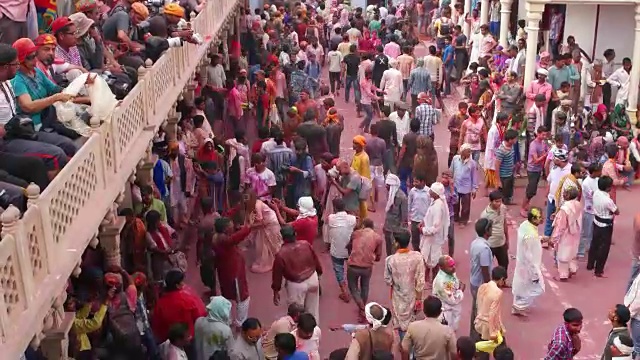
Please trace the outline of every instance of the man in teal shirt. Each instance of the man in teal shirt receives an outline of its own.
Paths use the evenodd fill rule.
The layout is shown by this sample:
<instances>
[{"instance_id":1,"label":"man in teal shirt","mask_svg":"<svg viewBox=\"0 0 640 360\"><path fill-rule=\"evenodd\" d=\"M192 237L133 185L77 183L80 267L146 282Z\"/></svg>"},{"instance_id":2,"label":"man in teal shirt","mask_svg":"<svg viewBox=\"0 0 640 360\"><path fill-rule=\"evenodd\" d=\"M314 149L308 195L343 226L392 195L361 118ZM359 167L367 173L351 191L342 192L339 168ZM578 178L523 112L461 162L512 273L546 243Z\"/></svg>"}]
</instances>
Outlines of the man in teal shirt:
<instances>
[{"instance_id":1,"label":"man in teal shirt","mask_svg":"<svg viewBox=\"0 0 640 360\"><path fill-rule=\"evenodd\" d=\"M562 83L566 81L571 84L580 79L580 74L576 70L574 66L566 66L567 61L571 60L571 54L564 54L559 56L555 60L555 65L549 68L547 81L552 85L554 91L560 89Z\"/></svg>"}]
</instances>

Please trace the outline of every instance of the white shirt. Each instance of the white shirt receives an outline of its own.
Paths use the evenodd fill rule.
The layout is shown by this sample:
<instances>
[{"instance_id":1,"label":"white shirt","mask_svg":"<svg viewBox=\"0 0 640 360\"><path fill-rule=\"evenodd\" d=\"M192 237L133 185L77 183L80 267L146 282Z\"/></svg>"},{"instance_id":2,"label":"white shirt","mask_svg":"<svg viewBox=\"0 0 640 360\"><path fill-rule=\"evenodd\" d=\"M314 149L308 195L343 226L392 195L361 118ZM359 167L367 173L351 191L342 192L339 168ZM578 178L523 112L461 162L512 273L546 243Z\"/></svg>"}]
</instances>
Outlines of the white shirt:
<instances>
[{"instance_id":1,"label":"white shirt","mask_svg":"<svg viewBox=\"0 0 640 360\"><path fill-rule=\"evenodd\" d=\"M329 71L330 72L339 73L341 70L341 65L343 58L342 54L338 51L333 51L333 50L328 53Z\"/></svg>"},{"instance_id":2,"label":"white shirt","mask_svg":"<svg viewBox=\"0 0 640 360\"><path fill-rule=\"evenodd\" d=\"M593 199L593 209L595 216L604 219L613 219L615 213L618 209L614 202L610 197L609 193L602 191L598 189L594 192ZM606 227L610 225L598 221L594 218L594 224L600 227Z\"/></svg>"},{"instance_id":3,"label":"white shirt","mask_svg":"<svg viewBox=\"0 0 640 360\"><path fill-rule=\"evenodd\" d=\"M401 120L397 112L394 112L389 115L389 119L396 124L397 138L399 143L401 143L404 137L409 131L410 119L409 113L410 112L406 111L404 116Z\"/></svg>"},{"instance_id":4,"label":"white shirt","mask_svg":"<svg viewBox=\"0 0 640 360\"><path fill-rule=\"evenodd\" d=\"M607 78L607 82L614 86L618 87L618 91L616 95L616 104L624 104L628 97L629 93L629 86L630 76L628 72L621 67L615 71L612 75Z\"/></svg>"},{"instance_id":5,"label":"white shirt","mask_svg":"<svg viewBox=\"0 0 640 360\"><path fill-rule=\"evenodd\" d=\"M567 163L563 168L557 166L550 170L547 180L549 187L548 201L555 201L555 195L561 180L565 175L570 174L571 170L571 163Z\"/></svg>"},{"instance_id":6,"label":"white shirt","mask_svg":"<svg viewBox=\"0 0 640 360\"><path fill-rule=\"evenodd\" d=\"M163 359L168 360L188 360L187 356L184 350L171 344L169 340L166 340L164 343L160 344L159 349Z\"/></svg>"},{"instance_id":7,"label":"white shirt","mask_svg":"<svg viewBox=\"0 0 640 360\"><path fill-rule=\"evenodd\" d=\"M355 44L357 44L358 40L362 37L362 33L356 28L350 28L346 33L349 37L349 39L350 43Z\"/></svg>"},{"instance_id":8,"label":"white shirt","mask_svg":"<svg viewBox=\"0 0 640 360\"><path fill-rule=\"evenodd\" d=\"M245 184L251 184L251 179L255 174L267 187L272 187L277 185L275 175L269 168L265 168L261 173L257 173L254 167L252 167L246 170ZM259 197L260 200L267 200L271 199L271 195L257 194L262 196Z\"/></svg>"},{"instance_id":9,"label":"white shirt","mask_svg":"<svg viewBox=\"0 0 640 360\"><path fill-rule=\"evenodd\" d=\"M281 66L286 66L290 64L291 62L289 54L283 51L282 50L279 56L279 61Z\"/></svg>"},{"instance_id":10,"label":"white shirt","mask_svg":"<svg viewBox=\"0 0 640 360\"><path fill-rule=\"evenodd\" d=\"M599 178L594 178L588 175L582 182L582 195L584 199L584 211L589 214L594 214L593 207L593 198L595 191L598 191L598 187L597 183ZM589 226L586 223L585 226Z\"/></svg>"},{"instance_id":11,"label":"white shirt","mask_svg":"<svg viewBox=\"0 0 640 360\"><path fill-rule=\"evenodd\" d=\"M356 217L343 211L334 214L330 214L328 218L330 249L330 253L332 257L340 259L346 259L350 256L346 247L350 241L354 229L356 224Z\"/></svg>"},{"instance_id":12,"label":"white shirt","mask_svg":"<svg viewBox=\"0 0 640 360\"><path fill-rule=\"evenodd\" d=\"M0 124L5 125L17 112L15 98L15 94L12 88L10 81L6 81L0 84Z\"/></svg>"}]
</instances>

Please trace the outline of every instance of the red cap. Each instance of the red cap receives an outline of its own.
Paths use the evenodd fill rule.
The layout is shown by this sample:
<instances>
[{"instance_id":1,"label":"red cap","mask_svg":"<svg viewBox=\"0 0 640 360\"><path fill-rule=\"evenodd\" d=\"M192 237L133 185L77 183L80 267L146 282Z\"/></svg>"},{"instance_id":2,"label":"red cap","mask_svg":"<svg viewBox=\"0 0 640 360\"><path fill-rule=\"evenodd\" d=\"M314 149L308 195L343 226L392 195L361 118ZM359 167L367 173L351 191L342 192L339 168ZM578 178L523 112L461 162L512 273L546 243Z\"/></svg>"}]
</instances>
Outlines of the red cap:
<instances>
[{"instance_id":1,"label":"red cap","mask_svg":"<svg viewBox=\"0 0 640 360\"><path fill-rule=\"evenodd\" d=\"M51 32L55 34L63 28L74 23L67 17L59 17L54 20L51 24Z\"/></svg>"},{"instance_id":2,"label":"red cap","mask_svg":"<svg viewBox=\"0 0 640 360\"><path fill-rule=\"evenodd\" d=\"M27 38L20 38L13 43L12 47L16 50L18 54L18 58L19 62L23 62L27 56L37 51L38 47L36 47L31 39Z\"/></svg>"},{"instance_id":3,"label":"red cap","mask_svg":"<svg viewBox=\"0 0 640 360\"><path fill-rule=\"evenodd\" d=\"M35 40L35 44L38 48L39 47L46 45L57 45L57 43L56 39L53 35L44 33L38 36Z\"/></svg>"}]
</instances>

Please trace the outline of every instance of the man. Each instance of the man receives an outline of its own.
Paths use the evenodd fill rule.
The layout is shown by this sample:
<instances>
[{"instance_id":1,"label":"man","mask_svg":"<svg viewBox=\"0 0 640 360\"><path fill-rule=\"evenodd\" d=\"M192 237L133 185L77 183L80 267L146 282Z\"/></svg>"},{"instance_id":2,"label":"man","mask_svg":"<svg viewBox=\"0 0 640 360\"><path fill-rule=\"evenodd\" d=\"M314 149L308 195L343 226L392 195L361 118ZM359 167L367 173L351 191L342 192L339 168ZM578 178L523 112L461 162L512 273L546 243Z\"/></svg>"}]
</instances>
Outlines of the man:
<instances>
[{"instance_id":1,"label":"man","mask_svg":"<svg viewBox=\"0 0 640 360\"><path fill-rule=\"evenodd\" d=\"M387 309L376 303L372 302L367 304L364 309L366 322L371 325L355 332L347 352L346 359L369 359L373 358L380 359L381 356L388 355L388 359L392 359L394 336L391 330L387 326L392 316Z\"/></svg>"},{"instance_id":2,"label":"man","mask_svg":"<svg viewBox=\"0 0 640 360\"><path fill-rule=\"evenodd\" d=\"M432 200L429 187L426 186L426 179L420 174L413 179L413 186L408 194L408 215L411 237L412 247L414 251L420 251L421 239L421 225L429 208L429 206Z\"/></svg>"},{"instance_id":3,"label":"man","mask_svg":"<svg viewBox=\"0 0 640 360\"><path fill-rule=\"evenodd\" d=\"M562 40L562 31L564 28L564 15L560 12L559 8L553 7L551 13L550 28L549 37L549 41L552 53L555 59L559 54L559 45Z\"/></svg>"},{"instance_id":4,"label":"man","mask_svg":"<svg viewBox=\"0 0 640 360\"><path fill-rule=\"evenodd\" d=\"M613 232L614 216L620 214L619 210L609 194L613 185L613 180L609 177L605 175L598 179L598 191L595 192L593 198L593 206L595 214L593 224L593 238L591 246L588 253L587 270L593 270L596 277L604 278L604 267L606 263L611 245Z\"/></svg>"},{"instance_id":5,"label":"man","mask_svg":"<svg viewBox=\"0 0 640 360\"><path fill-rule=\"evenodd\" d=\"M442 247L447 240L448 231L450 222L449 208L446 200L445 189L443 183L435 182L428 191L430 198L428 207L423 219L420 223L419 228L421 233L420 240L420 250L424 258L427 269L427 278L424 280L430 279L429 284L433 284L433 280L436 276L438 272L438 262L442 254Z\"/></svg>"},{"instance_id":6,"label":"man","mask_svg":"<svg viewBox=\"0 0 640 360\"><path fill-rule=\"evenodd\" d=\"M444 67L444 77L443 96L447 96L451 95L451 88L452 90L451 81L456 77L455 68L455 48L452 42L451 36L444 36L444 49L442 54L442 58Z\"/></svg>"},{"instance_id":7,"label":"man","mask_svg":"<svg viewBox=\"0 0 640 360\"><path fill-rule=\"evenodd\" d=\"M330 252L333 270L341 291L339 298L347 303L350 301L348 284L345 278L345 263L349 257L349 253L347 248L350 241L357 222L356 216L349 214L345 211L345 204L342 198L334 198L332 202L334 213L328 216L329 240Z\"/></svg>"},{"instance_id":8,"label":"man","mask_svg":"<svg viewBox=\"0 0 640 360\"><path fill-rule=\"evenodd\" d=\"M351 235L351 240L346 248L349 250L349 257L347 261L347 280L349 291L359 309L361 320L365 320L365 305L368 301L369 289L369 284L372 274L372 270L374 263L380 261L382 254L382 238L374 229L374 224L371 219L367 218L362 221L363 229L355 230ZM331 222L331 214L329 219Z\"/></svg>"},{"instance_id":9,"label":"man","mask_svg":"<svg viewBox=\"0 0 640 360\"><path fill-rule=\"evenodd\" d=\"M153 187L149 185L144 185L140 187L141 201L140 203L134 205L135 214L144 218L148 212L152 210L157 211L160 215L160 219L163 223L167 223L167 212L165 204L162 200L158 199L153 196L154 194Z\"/></svg>"},{"instance_id":10,"label":"man","mask_svg":"<svg viewBox=\"0 0 640 360\"><path fill-rule=\"evenodd\" d=\"M389 131L393 127L393 131L389 132L389 137L395 140L395 142L391 141L393 145L394 155L400 149L401 143L404 137L409 131L410 123L411 119L409 109L409 105L406 103L400 103L395 107L395 111L391 112L387 107L381 111L385 115L384 118L387 118L386 114L388 113L388 120L394 125L388 124ZM384 128L380 128L384 134ZM395 166L395 156L393 160ZM416 105L417 103L417 95L416 97ZM381 119L381 121L386 119ZM384 138L381 134L380 136Z\"/></svg>"},{"instance_id":11,"label":"man","mask_svg":"<svg viewBox=\"0 0 640 360\"><path fill-rule=\"evenodd\" d=\"M384 46L384 54L393 60L397 59L400 55L401 54L401 50L400 45L396 42L398 41L397 36L393 35L391 35L389 42L385 45Z\"/></svg>"},{"instance_id":12,"label":"man","mask_svg":"<svg viewBox=\"0 0 640 360\"><path fill-rule=\"evenodd\" d=\"M412 54L413 50L412 46L404 46L402 50L402 55L398 56L397 60L399 69L402 74L403 82L403 87L402 100L405 101L406 99L406 95L409 89L409 79L411 71L414 69L416 61Z\"/></svg>"},{"instance_id":13,"label":"man","mask_svg":"<svg viewBox=\"0 0 640 360\"><path fill-rule=\"evenodd\" d=\"M522 79L524 75L525 62L526 58L526 39L518 39L516 47L512 46L511 48L516 54L512 58L508 71L516 73L518 79Z\"/></svg>"},{"instance_id":14,"label":"man","mask_svg":"<svg viewBox=\"0 0 640 360\"><path fill-rule=\"evenodd\" d=\"M399 62L395 59L391 59L389 62L389 69L384 72L380 84L380 88L384 95L384 104L389 107L393 111L395 107L395 104L401 102L402 93L404 92L403 77L399 69Z\"/></svg>"},{"instance_id":15,"label":"man","mask_svg":"<svg viewBox=\"0 0 640 360\"><path fill-rule=\"evenodd\" d=\"M295 67L290 76L289 87L289 104L296 104L300 98L301 91L305 91L308 95L312 90L312 82L307 74L303 71L305 67L305 61L302 60L297 62ZM298 111L303 115L302 111Z\"/></svg>"},{"instance_id":16,"label":"man","mask_svg":"<svg viewBox=\"0 0 640 360\"><path fill-rule=\"evenodd\" d=\"M577 308L568 308L563 313L563 323L555 329L553 334L552 339L548 345L548 350L544 360L554 360L573 359L575 355L577 355L581 348L581 340L579 336L583 323L583 315Z\"/></svg>"},{"instance_id":17,"label":"man","mask_svg":"<svg viewBox=\"0 0 640 360\"><path fill-rule=\"evenodd\" d=\"M27 16L29 12L29 0L16 0L3 2L0 5L0 43L11 44L20 38L25 38L29 36L27 21Z\"/></svg>"},{"instance_id":18,"label":"man","mask_svg":"<svg viewBox=\"0 0 640 360\"><path fill-rule=\"evenodd\" d=\"M396 166L401 183L401 188L403 192L407 193L407 185L413 183L412 175L414 158L417 151L417 143L418 133L421 127L420 121L417 119L412 119L409 124L409 132L402 137L402 146L399 152Z\"/></svg>"},{"instance_id":19,"label":"man","mask_svg":"<svg viewBox=\"0 0 640 360\"><path fill-rule=\"evenodd\" d=\"M270 170L274 172L276 179L276 188L274 192L274 196L279 199L282 199L284 194L284 189L286 185L288 175L287 171L283 171L283 166L287 166L293 162L291 161L295 158L293 151L288 147L284 141L284 136L283 132L279 131L274 134L274 139L276 146L267 152L267 165Z\"/></svg>"},{"instance_id":20,"label":"man","mask_svg":"<svg viewBox=\"0 0 640 360\"><path fill-rule=\"evenodd\" d=\"M622 63L622 67L613 72L607 79L607 82L618 89L615 101L615 105L621 104L625 104L628 98L629 94L630 76L630 72L632 67L632 63L630 58L624 58Z\"/></svg>"},{"instance_id":21,"label":"man","mask_svg":"<svg viewBox=\"0 0 640 360\"><path fill-rule=\"evenodd\" d=\"M547 182L549 185L549 189L547 201L545 226L544 229L544 236L551 236L552 232L552 214L554 214L556 210L556 194L559 188L561 180L567 175L570 174L572 165L568 161L567 150L556 148L553 152L553 164L555 165L550 171L547 177Z\"/></svg>"},{"instance_id":22,"label":"man","mask_svg":"<svg viewBox=\"0 0 640 360\"><path fill-rule=\"evenodd\" d=\"M435 104L436 99L438 100L438 104L440 109L444 109L444 104L441 97L440 90L444 78L443 69L442 71L443 65L441 58L437 56L437 50L435 46L431 45L428 49L429 53L428 55L424 57L425 66L428 71L430 75L431 83L430 91L432 100L431 103Z\"/></svg>"},{"instance_id":23,"label":"man","mask_svg":"<svg viewBox=\"0 0 640 360\"><path fill-rule=\"evenodd\" d=\"M415 109L414 119L418 120L420 124L420 128L417 134L420 135L424 135L429 136L433 141L435 135L434 131L434 127L438 122L438 112L431 104L426 93L420 93L418 96L418 105Z\"/></svg>"},{"instance_id":24,"label":"man","mask_svg":"<svg viewBox=\"0 0 640 360\"><path fill-rule=\"evenodd\" d=\"M498 45L494 38L491 34L487 25L484 24L480 26L480 31L483 36L480 41L479 48L479 58L481 63L491 57L494 48Z\"/></svg>"},{"instance_id":25,"label":"man","mask_svg":"<svg viewBox=\"0 0 640 360\"><path fill-rule=\"evenodd\" d=\"M345 102L349 103L351 88L353 88L354 96L358 111L357 116L360 117L359 106L357 105L360 101L360 89L358 77L358 73L360 62L360 58L357 53L357 47L355 44L351 44L349 48L349 53L343 59L343 64L344 64L342 73L345 80Z\"/></svg>"},{"instance_id":26,"label":"man","mask_svg":"<svg viewBox=\"0 0 640 360\"><path fill-rule=\"evenodd\" d=\"M336 167L340 175L340 179L339 182L332 177L330 181L336 186L342 197L345 207L345 211L354 214L358 214L360 210L360 200L359 195L362 185L362 180L357 171L351 168L350 164L347 161L341 160L337 163Z\"/></svg>"},{"instance_id":27,"label":"man","mask_svg":"<svg viewBox=\"0 0 640 360\"><path fill-rule=\"evenodd\" d=\"M396 173L395 163L398 149L399 149L399 139L398 122L401 125L406 125L408 131L408 116L405 108L407 104L401 103L396 108L396 112L391 113L389 107L382 107L380 120L376 123L378 132L378 137L384 140L386 148L383 158L383 166L384 174L386 174L390 171ZM399 113L403 115L403 118L399 118ZM402 119L406 120L406 123L402 123Z\"/></svg>"},{"instance_id":28,"label":"man","mask_svg":"<svg viewBox=\"0 0 640 360\"><path fill-rule=\"evenodd\" d=\"M340 156L340 143L341 135L344 129L344 123L345 125L344 117L335 107L335 102L333 98L329 97L323 100L324 110L328 112L335 111L335 115L323 119L323 124L325 128L328 148L329 152L333 154L333 156L338 157Z\"/></svg>"},{"instance_id":29,"label":"man","mask_svg":"<svg viewBox=\"0 0 640 360\"><path fill-rule=\"evenodd\" d=\"M470 334L471 338L477 338L476 334L474 324L477 313L477 295L479 287L484 283L488 283L491 279L491 273L493 265L492 260L492 254L488 239L492 233L492 223L488 219L480 218L475 222L475 230L477 237L472 241L469 253L471 265L470 268L470 290L472 297L472 304Z\"/></svg>"},{"instance_id":30,"label":"man","mask_svg":"<svg viewBox=\"0 0 640 360\"><path fill-rule=\"evenodd\" d=\"M235 340L233 347L229 353L230 359L255 360L263 360L265 357L262 348L262 338L263 330L260 321L255 318L248 318L242 323L241 330L241 334Z\"/></svg>"},{"instance_id":31,"label":"man","mask_svg":"<svg viewBox=\"0 0 640 360\"><path fill-rule=\"evenodd\" d=\"M415 309L420 308L421 298L425 283L425 268L423 256L419 252L409 250L410 236L408 232L395 232L394 236L396 243L397 250L395 254L388 256L385 261L385 271L384 275L385 283L391 287L392 313L393 322L397 329L400 339L403 338L410 323L415 320ZM438 310L442 306L438 304Z\"/></svg>"},{"instance_id":32,"label":"man","mask_svg":"<svg viewBox=\"0 0 640 360\"><path fill-rule=\"evenodd\" d=\"M512 309L512 314L520 316L525 316L528 309L532 306L535 299L544 293L545 285L542 273L542 241L548 240L539 236L537 227L543 222L542 212L539 208L533 207L527 212L527 219L522 223L518 229L517 235L516 264L512 286L512 292L514 297Z\"/></svg>"},{"instance_id":33,"label":"man","mask_svg":"<svg viewBox=\"0 0 640 360\"><path fill-rule=\"evenodd\" d=\"M290 225L282 226L281 233L283 240L283 245L275 256L272 274L272 283L271 287L274 293L273 298L274 303L277 307L280 302L280 291L282 287L283 279L286 280L285 285L287 293L287 301L288 305L297 304L304 306L305 311L311 313L317 321L319 318L319 276L322 275L322 267L316 253L315 252L308 241L296 241L296 235L294 230Z\"/></svg>"},{"instance_id":34,"label":"man","mask_svg":"<svg viewBox=\"0 0 640 360\"><path fill-rule=\"evenodd\" d=\"M496 259L498 264L506 270L509 264L509 256L508 252L509 248L509 238L506 211L507 212L506 206L503 203L503 195L498 189L489 194L490 203L481 214L480 218L485 218L491 222L491 235L487 240L491 248L491 252Z\"/></svg>"},{"instance_id":35,"label":"man","mask_svg":"<svg viewBox=\"0 0 640 360\"><path fill-rule=\"evenodd\" d=\"M614 62L616 55L614 50L610 48L604 51L603 56L605 60L602 69L602 77L605 79L609 78L615 71L615 62ZM608 111L612 109L610 105L612 92L611 84L607 82L602 87L602 100Z\"/></svg>"},{"instance_id":36,"label":"man","mask_svg":"<svg viewBox=\"0 0 640 360\"><path fill-rule=\"evenodd\" d=\"M485 186L486 190L499 188L499 170L496 166L496 152L504 140L504 135L506 132L510 119L509 115L503 112L496 113L496 120L491 126L486 137L486 142L484 166L485 178ZM470 114L473 118L474 114L470 111Z\"/></svg>"},{"instance_id":37,"label":"man","mask_svg":"<svg viewBox=\"0 0 640 360\"><path fill-rule=\"evenodd\" d=\"M185 18L185 9L177 3L169 3L165 5L161 14L151 17L148 22L149 24L149 32L151 35L165 38L172 37L179 37L186 40L190 40L193 35L193 30L189 29L179 30L177 25L181 20Z\"/></svg>"},{"instance_id":38,"label":"man","mask_svg":"<svg viewBox=\"0 0 640 360\"><path fill-rule=\"evenodd\" d=\"M495 168L499 177L498 187L504 196L504 203L511 206L514 190L515 181L514 176L514 170L515 166L514 159L514 149L513 147L519 136L518 131L509 128L504 135L504 139L496 151L496 155Z\"/></svg>"},{"instance_id":39,"label":"man","mask_svg":"<svg viewBox=\"0 0 640 360\"><path fill-rule=\"evenodd\" d=\"M460 137L461 127L464 122L468 117L468 104L465 102L460 102L458 105L458 111L452 115L448 122L447 127L450 133L449 149L448 162L448 167L451 167L452 160L455 155L458 154L458 148L461 142Z\"/></svg>"},{"instance_id":40,"label":"man","mask_svg":"<svg viewBox=\"0 0 640 360\"><path fill-rule=\"evenodd\" d=\"M475 343L472 338L466 336L462 336L457 339L456 345L457 351L457 355L459 360L471 360L475 359L476 349Z\"/></svg>"},{"instance_id":41,"label":"man","mask_svg":"<svg viewBox=\"0 0 640 360\"><path fill-rule=\"evenodd\" d=\"M384 72L389 69L389 57L384 54L384 49L381 44L376 47L376 54L374 58L372 73L372 78L373 82L376 87L380 88L381 80Z\"/></svg>"},{"instance_id":42,"label":"man","mask_svg":"<svg viewBox=\"0 0 640 360\"><path fill-rule=\"evenodd\" d=\"M551 99L552 91L554 90L551 84L547 82L548 70L541 68L536 71L537 77L537 81L532 81L526 89L525 94L526 99L525 108L526 111L531 111L537 96L542 95L544 99L540 99L541 111L540 115L543 120L547 113L547 106ZM534 129L544 124L544 121L538 125L538 121L539 116L536 116L536 125Z\"/></svg>"},{"instance_id":43,"label":"man","mask_svg":"<svg viewBox=\"0 0 640 360\"><path fill-rule=\"evenodd\" d=\"M228 300L236 303L236 318L234 322L235 326L240 327L247 320L250 300L247 278L246 279L245 260L238 248L238 244L245 240L251 231L250 227L245 225L236 230L233 221L225 217L215 220L215 235L213 235L212 245L216 258L216 267L220 288L221 295Z\"/></svg>"},{"instance_id":44,"label":"man","mask_svg":"<svg viewBox=\"0 0 640 360\"><path fill-rule=\"evenodd\" d=\"M592 241L593 233L593 222L595 214L593 208L593 198L594 194L598 189L598 180L601 175L602 166L598 163L594 163L589 166L588 170L589 174L583 180L581 186L581 192L584 199L584 207L582 217L582 225L577 258L584 258L585 254L588 250ZM640 247L638 241L640 238L636 235L634 241L634 245L632 249L634 257L634 264L640 264ZM640 269L637 265L632 268L632 277L628 283L627 290L631 286L631 282L635 279L636 269ZM640 225L640 222L636 223L637 216L634 220L634 227L636 234L639 228L635 225Z\"/></svg>"},{"instance_id":45,"label":"man","mask_svg":"<svg viewBox=\"0 0 640 360\"><path fill-rule=\"evenodd\" d=\"M149 17L149 11L147 7L141 3L135 2L129 8L118 11L112 11L111 15L105 20L102 27L105 40L112 43L117 43L117 49L121 46L127 48L128 52L118 58L118 62L123 65L137 69L145 64L143 60L138 54L143 50L142 42L144 34L138 29L138 25ZM116 46L112 46L112 50L116 49Z\"/></svg>"},{"instance_id":46,"label":"man","mask_svg":"<svg viewBox=\"0 0 640 360\"><path fill-rule=\"evenodd\" d=\"M453 258L447 254L439 258L438 265L439 271L433 282L433 295L437 297L442 303L442 308L443 316L447 323L455 333L457 331L461 312L462 301L464 296L465 284L460 282L456 274L455 262Z\"/></svg>"},{"instance_id":47,"label":"man","mask_svg":"<svg viewBox=\"0 0 640 360\"><path fill-rule=\"evenodd\" d=\"M214 211L214 199L210 197L203 197L200 201L200 205L203 215L198 224L198 234L196 248L197 256L197 260L200 265L200 274L202 283L209 288L212 295L216 294L216 278L215 255L212 244L213 236L215 229L215 221L220 217L218 213Z\"/></svg>"},{"instance_id":48,"label":"man","mask_svg":"<svg viewBox=\"0 0 640 360\"><path fill-rule=\"evenodd\" d=\"M520 213L524 217L528 210L531 199L537 194L538 186L549 150L549 146L547 142L548 133L546 127L541 125L536 128L536 134L535 138L528 147L527 174L527 185ZM537 107L539 102L537 100L535 106Z\"/></svg>"},{"instance_id":49,"label":"man","mask_svg":"<svg viewBox=\"0 0 640 360\"><path fill-rule=\"evenodd\" d=\"M477 301L477 313L474 323L474 328L479 336L479 340L495 340L500 332L504 334L505 329L502 320L501 313L501 304L503 293L501 289L505 284L507 276L507 272L505 268L498 266L491 271L491 281L483 284L478 288Z\"/></svg>"},{"instance_id":50,"label":"man","mask_svg":"<svg viewBox=\"0 0 640 360\"><path fill-rule=\"evenodd\" d=\"M618 357L612 353L616 346L615 342L620 336L631 337L628 327L628 323L632 317L629 308L622 304L616 304L613 308L609 310L608 317L609 321L611 322L612 328L609 333L602 355L601 360L607 360L618 359Z\"/></svg>"},{"instance_id":51,"label":"man","mask_svg":"<svg viewBox=\"0 0 640 360\"><path fill-rule=\"evenodd\" d=\"M278 338L281 334L285 334L289 335L296 328L296 324L299 317L305 310L301 304L293 303L288 306L287 315L273 322L264 336L262 344L264 353L266 358L272 360L278 359L278 351L280 350L278 344Z\"/></svg>"},{"instance_id":52,"label":"man","mask_svg":"<svg viewBox=\"0 0 640 360\"><path fill-rule=\"evenodd\" d=\"M423 310L426 317L424 320L414 321L408 326L406 336L402 339L401 346L401 350L402 360L409 360L410 356L413 350L415 359L448 359L452 360L457 358L457 354L456 339L454 329L442 324L439 318L442 313L443 304L440 299L435 296L428 296L424 301Z\"/></svg>"},{"instance_id":53,"label":"man","mask_svg":"<svg viewBox=\"0 0 640 360\"><path fill-rule=\"evenodd\" d=\"M65 62L78 67L82 67L82 63L77 45L76 34L78 30L74 23L67 17L59 17L51 23L51 30L57 41L57 46L55 52L56 58L64 60Z\"/></svg>"},{"instance_id":54,"label":"man","mask_svg":"<svg viewBox=\"0 0 640 360\"><path fill-rule=\"evenodd\" d=\"M296 128L296 132L299 137L293 144L302 141L309 146L304 148L304 152L308 151L309 155L314 158L319 156L328 150L327 135L326 128L317 123L316 118L317 120L316 114L317 108L308 108L303 115L303 122ZM308 99L308 93L304 92L300 93L301 98ZM311 100L314 104L316 103L312 100Z\"/></svg>"},{"instance_id":55,"label":"man","mask_svg":"<svg viewBox=\"0 0 640 360\"><path fill-rule=\"evenodd\" d=\"M297 346L295 336L290 333L280 333L275 336L275 346L277 350L277 356L271 358L273 359L294 360L309 360L309 355L302 351L297 350L296 347Z\"/></svg>"},{"instance_id":56,"label":"man","mask_svg":"<svg viewBox=\"0 0 640 360\"><path fill-rule=\"evenodd\" d=\"M224 97L226 90L225 86L227 82L227 80L221 56L217 54L210 55L210 64L206 67L205 76L203 83L206 84L205 92L213 102L215 111L213 112L213 116L208 119L209 121L222 120L222 111L224 107Z\"/></svg>"},{"instance_id":57,"label":"man","mask_svg":"<svg viewBox=\"0 0 640 360\"><path fill-rule=\"evenodd\" d=\"M432 89L432 82L431 77L429 71L425 66L425 62L424 58L419 58L416 62L416 66L410 73L406 88L410 92L411 98L411 109L413 112L418 105L418 95L421 93L430 93Z\"/></svg>"}]
</instances>

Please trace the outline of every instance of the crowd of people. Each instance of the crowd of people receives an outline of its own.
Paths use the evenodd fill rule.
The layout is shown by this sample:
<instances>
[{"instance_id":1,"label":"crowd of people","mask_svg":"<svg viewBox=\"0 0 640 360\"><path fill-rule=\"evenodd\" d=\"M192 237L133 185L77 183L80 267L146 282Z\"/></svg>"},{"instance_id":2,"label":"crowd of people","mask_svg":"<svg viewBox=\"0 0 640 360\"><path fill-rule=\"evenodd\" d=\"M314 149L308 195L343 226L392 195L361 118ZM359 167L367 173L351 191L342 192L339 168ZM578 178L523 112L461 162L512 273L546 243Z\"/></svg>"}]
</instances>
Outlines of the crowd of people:
<instances>
[{"instance_id":1,"label":"crowd of people","mask_svg":"<svg viewBox=\"0 0 640 360\"><path fill-rule=\"evenodd\" d=\"M329 359L432 359L515 358L506 341L500 306L505 288L513 293L512 315L525 316L546 287L541 267L544 248L552 248L558 282L572 281L582 257L595 276L603 278L617 214L616 192L629 189L637 172L639 144L624 109L628 95L630 60L614 71L615 52L607 49L604 61L586 62L571 36L564 47L552 31L553 63L547 52L540 52L535 81L523 88L526 51L526 33L518 28L506 50L498 42L500 3L492 0L489 24L480 24L478 1L469 14L445 1L424 1L353 8L345 1L269 3L241 15L239 38L210 55L210 63L199 75L195 99L180 101L177 132L161 129L154 139L152 182L131 184L133 206L119 211L126 221L120 237L122 266L106 267L102 248L88 248L83 256L81 277L70 281L65 309L76 312L69 350L75 359L320 359L320 281L323 252L313 245L319 237L326 247L342 302L355 303L360 323L330 328L353 334L351 344L332 352ZM61 85L88 71L109 74L134 86L139 66L175 42L200 40L184 24L188 10L196 11L204 4L168 4L156 15L140 2L123 0L109 6L93 0L79 0L74 14L57 17L35 41L21 36L5 41L13 32L2 32L0 48L0 116L5 130L0 163L8 181L36 182L43 189L78 148L65 123L58 126L53 103L87 101L61 92ZM602 359L629 359L640 350L638 261L623 302L610 311L611 330ZM287 314L267 327L250 315L252 297L246 271L272 274L273 303L287 305ZM570 307L551 338L545 360L573 359L580 351L583 314ZM480 202L483 195L490 201L473 226L478 237L470 245L471 267L467 285L456 275L455 229L469 225L472 200ZM518 212L524 219L516 230L515 271L508 279L511 223L506 206L515 205L514 185L521 176L528 184ZM384 260L384 279L392 294L389 308L369 300L369 289L374 263ZM350 103L352 89L360 134L352 138L353 156L341 150L341 132L356 123L335 106L338 96ZM434 130L443 121L450 132L448 165L438 164ZM205 301L185 284L188 266L198 265L202 283L210 290ZM463 337L460 320L466 290L472 297L470 335ZM548 185L545 210L530 205L543 180ZM443 99L461 91L463 99L455 109L445 109ZM434 41L424 59L414 54L426 36ZM376 227L369 214L384 210L384 224ZM634 245L634 257L640 256L640 244ZM556 27L562 14L554 13Z\"/></svg>"}]
</instances>

